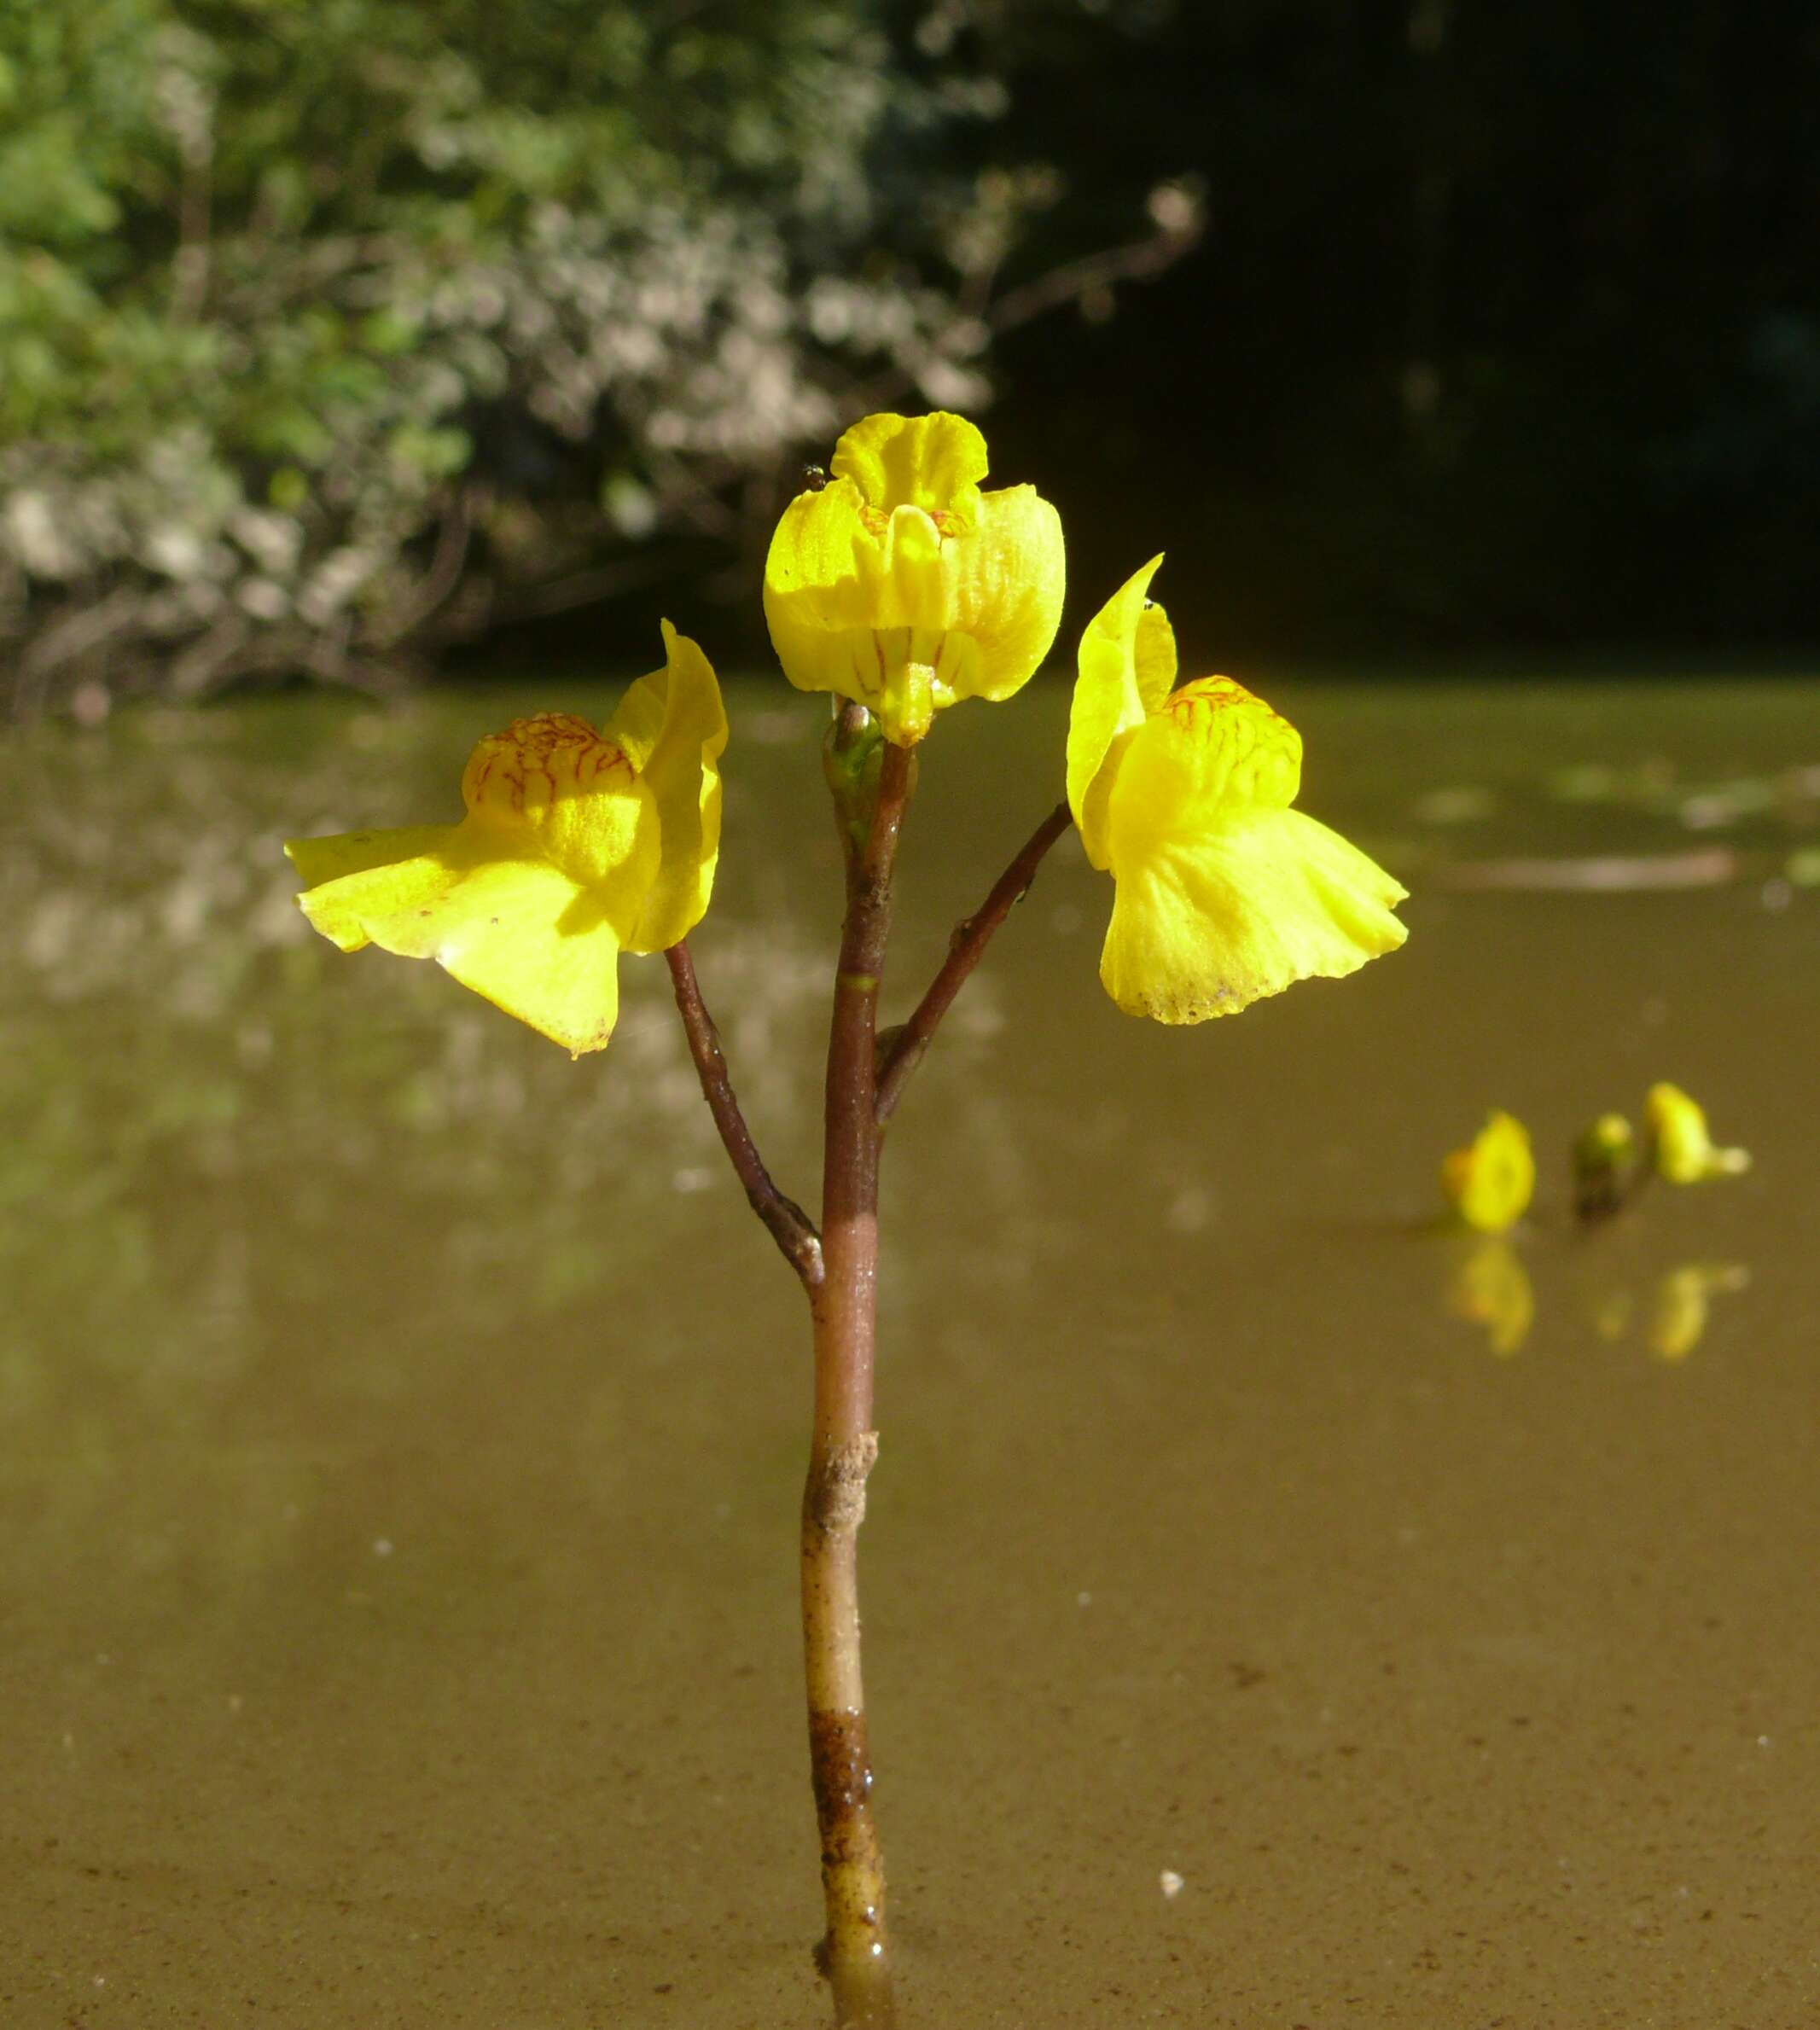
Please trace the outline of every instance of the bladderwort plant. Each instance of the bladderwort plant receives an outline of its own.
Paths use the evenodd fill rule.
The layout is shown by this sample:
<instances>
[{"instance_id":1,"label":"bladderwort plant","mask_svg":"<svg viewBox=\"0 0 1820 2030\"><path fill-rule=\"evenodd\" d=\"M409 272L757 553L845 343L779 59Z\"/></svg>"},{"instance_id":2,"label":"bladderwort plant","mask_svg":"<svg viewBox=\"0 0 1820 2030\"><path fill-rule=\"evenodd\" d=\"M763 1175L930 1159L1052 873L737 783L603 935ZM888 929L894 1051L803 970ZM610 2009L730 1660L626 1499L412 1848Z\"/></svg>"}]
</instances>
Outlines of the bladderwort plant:
<instances>
[{"instance_id":1,"label":"bladderwort plant","mask_svg":"<svg viewBox=\"0 0 1820 2030\"><path fill-rule=\"evenodd\" d=\"M710 902L720 841L721 760L729 733L715 672L700 647L665 623L665 666L633 683L607 725L543 712L480 741L462 774L460 823L291 842L306 916L335 945L435 959L456 980L578 1056L606 1047L615 1025L619 954L663 954L702 1091L740 1185L804 1288L815 1352L812 1433L801 1518L801 1601L812 1777L828 1924L818 1953L840 2025L878 2029L894 2021L885 1893L862 1682L857 1548L878 1440L874 1383L878 1299L880 1159L886 1126L947 1010L1050 850L1071 824L1114 888L1100 978L1121 1009L1173 1025L1233 1013L1304 978L1343 976L1403 943L1400 886L1348 841L1295 809L1302 742L1290 724L1232 679L1214 675L1177 685L1175 642L1163 608L1146 596L1160 558L1144 565L1103 606L1083 634L1059 800L955 934L946 961L901 1026L879 1027L895 870L922 745L942 714L970 700L1009 701L1044 662L1060 624L1066 574L1059 515L1028 485L983 492L987 447L969 421L939 414L869 416L842 436L829 468L783 511L765 567L764 605L776 655L792 684L834 700L823 757L846 857L846 911L831 995L821 1213L817 1221L773 1182L742 1115L688 942Z\"/></svg>"}]
</instances>

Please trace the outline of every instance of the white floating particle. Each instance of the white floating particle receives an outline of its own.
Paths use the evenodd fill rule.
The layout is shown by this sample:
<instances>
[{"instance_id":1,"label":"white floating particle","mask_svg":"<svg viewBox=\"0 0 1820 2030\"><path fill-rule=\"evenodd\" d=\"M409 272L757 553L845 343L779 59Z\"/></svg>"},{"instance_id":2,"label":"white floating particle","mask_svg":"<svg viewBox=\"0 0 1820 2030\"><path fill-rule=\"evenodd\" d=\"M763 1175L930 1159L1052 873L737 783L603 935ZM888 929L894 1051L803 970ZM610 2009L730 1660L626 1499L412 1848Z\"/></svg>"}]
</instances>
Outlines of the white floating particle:
<instances>
[{"instance_id":1,"label":"white floating particle","mask_svg":"<svg viewBox=\"0 0 1820 2030\"><path fill-rule=\"evenodd\" d=\"M1201 1233L1208 1224L1212 1214L1213 1201L1209 1191L1199 1184L1190 1184L1179 1189L1167 1209L1166 1219L1169 1229L1177 1234L1189 1235Z\"/></svg>"},{"instance_id":2,"label":"white floating particle","mask_svg":"<svg viewBox=\"0 0 1820 2030\"><path fill-rule=\"evenodd\" d=\"M1184 1886L1184 1877L1173 1870L1166 1869L1160 1872L1160 1883L1162 1893L1166 1899L1173 1899L1179 1895Z\"/></svg>"}]
</instances>

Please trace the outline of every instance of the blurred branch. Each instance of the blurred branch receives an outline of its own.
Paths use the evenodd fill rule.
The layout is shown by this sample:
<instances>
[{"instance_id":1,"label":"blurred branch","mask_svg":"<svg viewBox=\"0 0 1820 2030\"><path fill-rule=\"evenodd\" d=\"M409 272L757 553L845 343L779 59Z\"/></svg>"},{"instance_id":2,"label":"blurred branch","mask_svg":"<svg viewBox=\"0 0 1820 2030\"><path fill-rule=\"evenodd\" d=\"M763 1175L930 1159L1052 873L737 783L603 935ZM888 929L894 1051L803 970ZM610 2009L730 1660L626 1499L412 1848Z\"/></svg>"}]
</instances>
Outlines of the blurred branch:
<instances>
[{"instance_id":1,"label":"blurred branch","mask_svg":"<svg viewBox=\"0 0 1820 2030\"><path fill-rule=\"evenodd\" d=\"M1204 234L1204 212L1196 194L1185 185L1166 184L1152 194L1149 208L1157 230L1143 238L1097 251L1060 265L994 298L990 291L1001 264L998 256L962 275L957 300L963 313L954 323L977 325L991 336L999 336L1072 303L1084 305L1108 296L1119 283L1152 282L1172 268L1199 243ZM846 403L856 415L882 406L917 386L918 374L913 365L898 364L886 374L864 377L848 392Z\"/></svg>"},{"instance_id":2,"label":"blurred branch","mask_svg":"<svg viewBox=\"0 0 1820 2030\"><path fill-rule=\"evenodd\" d=\"M611 562L516 591L487 615L490 623L547 617L602 602L625 591L658 580L683 568L683 561L675 549L654 546Z\"/></svg>"},{"instance_id":3,"label":"blurred branch","mask_svg":"<svg viewBox=\"0 0 1820 2030\"><path fill-rule=\"evenodd\" d=\"M172 259L172 318L177 323L194 323L201 315L207 296L211 270L211 227L212 197L212 148L206 145L183 150L182 180L178 209L179 243Z\"/></svg>"},{"instance_id":4,"label":"blurred branch","mask_svg":"<svg viewBox=\"0 0 1820 2030\"><path fill-rule=\"evenodd\" d=\"M391 648L427 620L455 591L468 553L474 526L473 508L484 497L484 489L458 486L453 489L439 524L435 548L429 566L416 586L386 616L382 625L366 631L365 639L380 650Z\"/></svg>"},{"instance_id":5,"label":"blurred branch","mask_svg":"<svg viewBox=\"0 0 1820 2030\"><path fill-rule=\"evenodd\" d=\"M11 707L12 716L21 722L34 718L42 707L53 680L67 666L78 662L131 629L137 619L140 602L136 588L122 585L96 603L66 610L37 632L20 659Z\"/></svg>"},{"instance_id":6,"label":"blurred branch","mask_svg":"<svg viewBox=\"0 0 1820 2030\"><path fill-rule=\"evenodd\" d=\"M1156 233L1142 241L1106 249L1060 266L988 303L980 315L994 334L1001 334L1069 303L1083 303L1122 282L1148 282L1165 273L1195 246L1202 237L1203 222L1199 206L1183 195L1183 201L1193 208L1179 224L1160 224Z\"/></svg>"}]
</instances>

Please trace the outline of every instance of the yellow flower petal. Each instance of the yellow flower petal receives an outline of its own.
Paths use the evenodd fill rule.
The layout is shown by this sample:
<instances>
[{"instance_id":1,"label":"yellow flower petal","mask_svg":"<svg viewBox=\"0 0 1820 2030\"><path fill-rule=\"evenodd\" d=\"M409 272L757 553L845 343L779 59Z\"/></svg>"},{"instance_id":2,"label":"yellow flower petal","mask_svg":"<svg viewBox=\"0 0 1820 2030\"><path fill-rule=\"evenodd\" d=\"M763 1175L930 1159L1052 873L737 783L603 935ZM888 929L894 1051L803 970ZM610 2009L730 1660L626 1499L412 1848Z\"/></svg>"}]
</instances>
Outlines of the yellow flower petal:
<instances>
[{"instance_id":1,"label":"yellow flower petal","mask_svg":"<svg viewBox=\"0 0 1820 2030\"><path fill-rule=\"evenodd\" d=\"M1133 733L1119 759L1109 800L1108 841L1113 869L1184 829L1197 829L1243 811L1287 808L1300 789L1301 737L1288 721L1231 678L1212 676L1172 691Z\"/></svg>"},{"instance_id":2,"label":"yellow flower petal","mask_svg":"<svg viewBox=\"0 0 1820 2030\"><path fill-rule=\"evenodd\" d=\"M981 495L976 482L986 472L984 440L971 423L939 415L921 418L869 416L843 436L829 485L793 500L781 519L768 554L763 599L772 641L785 674L798 689L829 691L868 707L893 742L910 745L926 735L935 713L964 697L1006 698L1028 680L1052 643L1065 590L1061 525L1053 508L1026 486Z\"/></svg>"},{"instance_id":3,"label":"yellow flower petal","mask_svg":"<svg viewBox=\"0 0 1820 2030\"><path fill-rule=\"evenodd\" d=\"M456 836L458 827L441 825L367 831L287 842L284 849L310 890L367 870L438 854ZM319 930L347 950L357 950L369 940L354 920L334 917L329 911L321 922L305 903L305 910ZM340 925L339 930L328 928L330 920Z\"/></svg>"},{"instance_id":4,"label":"yellow flower petal","mask_svg":"<svg viewBox=\"0 0 1820 2030\"><path fill-rule=\"evenodd\" d=\"M1672 1184L1689 1184L1721 1175L1739 1174L1750 1167L1751 1157L1747 1149L1718 1148L1712 1141L1703 1108L1681 1089L1665 1081L1651 1087L1645 1099L1645 1120L1651 1158L1657 1172Z\"/></svg>"},{"instance_id":5,"label":"yellow flower petal","mask_svg":"<svg viewBox=\"0 0 1820 2030\"><path fill-rule=\"evenodd\" d=\"M471 834L476 858L544 858L578 884L613 891L622 929L628 935L658 867L660 851L656 816L650 794L620 744L574 715L547 713L514 721L509 729L479 742L463 771L462 793L468 813L462 828Z\"/></svg>"},{"instance_id":6,"label":"yellow flower petal","mask_svg":"<svg viewBox=\"0 0 1820 2030\"><path fill-rule=\"evenodd\" d=\"M957 622L975 659L948 678L956 696L1002 701L1016 693L1042 664L1059 628L1066 588L1064 540L1058 511L1031 486L1022 485L980 495L972 538L945 544L943 553L951 569L951 596Z\"/></svg>"},{"instance_id":7,"label":"yellow flower petal","mask_svg":"<svg viewBox=\"0 0 1820 2030\"><path fill-rule=\"evenodd\" d=\"M1535 1180L1535 1165L1528 1131L1512 1115L1494 1110L1470 1147L1450 1154L1440 1168L1443 1189L1465 1224L1483 1233L1502 1233L1521 1219L1532 1200Z\"/></svg>"},{"instance_id":8,"label":"yellow flower petal","mask_svg":"<svg viewBox=\"0 0 1820 2030\"><path fill-rule=\"evenodd\" d=\"M952 512L970 521L980 497L978 485L990 468L985 438L973 422L951 413L938 411L912 419L888 412L872 415L854 424L841 436L829 469L836 479L852 480L865 499L887 513L906 503L928 513Z\"/></svg>"},{"instance_id":9,"label":"yellow flower petal","mask_svg":"<svg viewBox=\"0 0 1820 2030\"><path fill-rule=\"evenodd\" d=\"M717 763L727 743L728 727L719 688L712 666L697 644L663 621L666 666L637 681L622 701L608 730L627 753L654 800L660 845L658 869L625 947L637 954L658 951L680 942L702 917L708 904L718 861L723 788Z\"/></svg>"},{"instance_id":10,"label":"yellow flower petal","mask_svg":"<svg viewBox=\"0 0 1820 2030\"><path fill-rule=\"evenodd\" d=\"M1369 858L1333 831L1296 811L1259 809L1192 831L1148 838L1143 852L1119 852L1119 808L1125 786L1123 775L1114 788L1113 819L1114 904L1101 960L1101 980L1124 1011L1172 1024L1191 1023L1236 1011L1305 977L1341 977L1404 943L1407 929L1390 911L1406 893Z\"/></svg>"},{"instance_id":11,"label":"yellow flower petal","mask_svg":"<svg viewBox=\"0 0 1820 2030\"><path fill-rule=\"evenodd\" d=\"M1103 870L1109 864L1106 838L1106 805L1114 771L1107 765L1115 743L1137 729L1166 699L1177 669L1175 643L1164 609L1147 600L1148 585L1163 560L1160 554L1132 576L1102 608L1084 632L1078 653L1078 678L1071 711L1067 749L1067 796L1090 864Z\"/></svg>"},{"instance_id":12,"label":"yellow flower petal","mask_svg":"<svg viewBox=\"0 0 1820 2030\"><path fill-rule=\"evenodd\" d=\"M616 962L620 942L607 916L605 899L544 861L476 858L481 843L465 828L451 828L445 851L344 876L299 898L311 922L347 950L369 941L402 957L433 958L457 980L576 1054L604 1047L613 1031L617 1009Z\"/></svg>"}]
</instances>

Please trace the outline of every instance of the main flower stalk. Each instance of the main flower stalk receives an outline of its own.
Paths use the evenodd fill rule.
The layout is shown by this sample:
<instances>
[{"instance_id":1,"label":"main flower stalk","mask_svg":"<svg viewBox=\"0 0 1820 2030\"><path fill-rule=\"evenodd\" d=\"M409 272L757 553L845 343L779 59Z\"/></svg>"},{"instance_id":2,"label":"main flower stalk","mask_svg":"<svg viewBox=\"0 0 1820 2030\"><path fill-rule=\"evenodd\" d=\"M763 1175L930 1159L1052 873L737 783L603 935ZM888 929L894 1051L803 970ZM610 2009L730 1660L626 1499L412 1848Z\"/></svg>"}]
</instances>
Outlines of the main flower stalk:
<instances>
[{"instance_id":1,"label":"main flower stalk","mask_svg":"<svg viewBox=\"0 0 1820 2030\"><path fill-rule=\"evenodd\" d=\"M887 744L883 753L872 817L862 846L848 854L846 911L834 987L827 1071L821 1284L811 1292L815 1366L815 1422L802 1510L801 1581L810 1741L828 1928L818 1957L833 1986L839 2022L879 2030L893 2021L887 1961L882 1858L872 1807L858 1597L857 1548L868 1476L878 1449L873 1409L878 1261L878 1176L881 1131L876 1118L877 1003L890 923L893 868L912 775L909 751Z\"/></svg>"}]
</instances>

